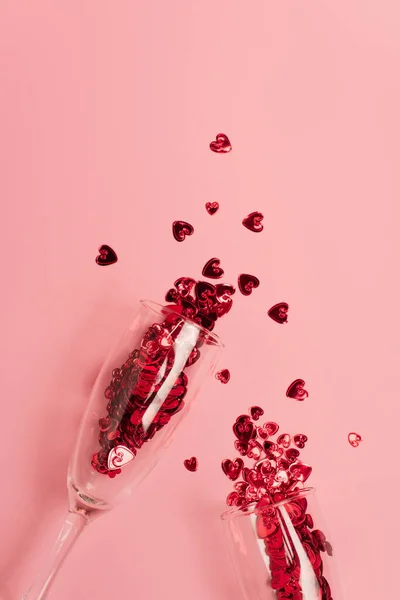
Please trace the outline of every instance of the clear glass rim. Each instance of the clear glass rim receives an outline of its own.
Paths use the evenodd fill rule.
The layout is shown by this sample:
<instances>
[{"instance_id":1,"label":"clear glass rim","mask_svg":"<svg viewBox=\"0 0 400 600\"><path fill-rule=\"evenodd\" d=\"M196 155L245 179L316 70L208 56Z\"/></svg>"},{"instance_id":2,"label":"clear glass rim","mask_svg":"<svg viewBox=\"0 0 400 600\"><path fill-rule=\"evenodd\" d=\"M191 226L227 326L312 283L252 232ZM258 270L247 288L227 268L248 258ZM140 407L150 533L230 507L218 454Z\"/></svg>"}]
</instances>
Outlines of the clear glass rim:
<instances>
[{"instance_id":1,"label":"clear glass rim","mask_svg":"<svg viewBox=\"0 0 400 600\"><path fill-rule=\"evenodd\" d=\"M220 339L217 335L205 328L200 325L189 318L183 315L178 315L182 320L194 327L198 329L206 340L208 344L220 347L221 349L225 347ZM164 316L166 312L177 315L177 313L173 309L173 305L169 306L160 304L151 300L145 299L141 299L140 304L146 308L152 311L159 316L162 317Z\"/></svg>"},{"instance_id":2,"label":"clear glass rim","mask_svg":"<svg viewBox=\"0 0 400 600\"><path fill-rule=\"evenodd\" d=\"M244 511L240 507L236 507L228 510L221 514L220 518L224 521L229 520L240 517L245 517L254 514L258 514L256 509L258 502L251 502ZM276 508L283 505L287 504L299 498L305 497L315 493L315 487L307 487L300 490L294 495L290 497L275 503L268 505L268 508Z\"/></svg>"}]
</instances>

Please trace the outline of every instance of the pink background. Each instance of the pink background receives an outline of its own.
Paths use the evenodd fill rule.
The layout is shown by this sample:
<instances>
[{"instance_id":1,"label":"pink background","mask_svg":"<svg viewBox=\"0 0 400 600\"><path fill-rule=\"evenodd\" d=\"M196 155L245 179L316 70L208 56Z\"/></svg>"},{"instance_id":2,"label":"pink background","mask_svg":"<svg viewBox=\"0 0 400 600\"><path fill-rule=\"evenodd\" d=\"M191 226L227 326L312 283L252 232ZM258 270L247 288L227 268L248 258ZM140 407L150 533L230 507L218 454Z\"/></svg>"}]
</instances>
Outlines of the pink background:
<instances>
[{"instance_id":1,"label":"pink background","mask_svg":"<svg viewBox=\"0 0 400 600\"><path fill-rule=\"evenodd\" d=\"M253 402L263 405L268 419L280 422L284 430L307 433L310 439L305 455L314 467L313 480L334 543L346 600L370 600L398 592L398 464L399 266L400 13L397 0L177 1L2 0L0 4L0 122L2 285L1 419L2 457L0 598L15 600L30 582L40 557L57 532L66 509L65 476L76 429L93 381L110 346L126 324L136 298L162 299L163 293L179 275L198 276L209 257L219 256L228 281L235 282L238 272L253 272L262 282L249 299L236 294L234 308L217 329L227 346L221 365L232 370L228 386L211 379L167 455L130 501L88 529L60 574L52 597L59 599L120 597L173 600L241 600L224 548L218 517L230 486L220 470L221 459L233 456L231 422ZM305 378L310 396L303 404L285 398L286 386L297 377ZM255 209L265 213L265 232L256 236L242 227L241 218ZM290 324L281 327L267 317L268 307L282 300L290 303ZM93 262L101 243L111 244L120 258L116 265L101 269ZM180 245L171 236L171 222L179 218L194 224L196 233ZM209 143L220 130L230 136L234 151L225 157L211 153ZM182 467L183 458L197 454L201 468L193 475ZM346 434L355 429L365 438L359 449L350 448ZM205 201L220 201L221 209L213 218L205 212Z\"/></svg>"}]
</instances>

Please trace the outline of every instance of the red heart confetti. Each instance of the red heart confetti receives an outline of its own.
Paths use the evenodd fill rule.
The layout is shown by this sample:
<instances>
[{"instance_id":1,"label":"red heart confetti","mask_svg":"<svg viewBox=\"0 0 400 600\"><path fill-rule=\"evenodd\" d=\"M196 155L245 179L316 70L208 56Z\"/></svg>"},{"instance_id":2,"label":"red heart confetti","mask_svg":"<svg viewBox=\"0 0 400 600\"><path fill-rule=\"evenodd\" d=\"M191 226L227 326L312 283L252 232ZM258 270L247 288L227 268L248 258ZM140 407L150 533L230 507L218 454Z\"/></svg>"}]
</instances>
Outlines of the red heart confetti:
<instances>
[{"instance_id":1,"label":"red heart confetti","mask_svg":"<svg viewBox=\"0 0 400 600\"><path fill-rule=\"evenodd\" d=\"M203 276L208 278L217 279L221 278L224 274L223 269L219 266L221 261L217 258L211 258L206 264L203 268L202 273Z\"/></svg>"},{"instance_id":2,"label":"red heart confetti","mask_svg":"<svg viewBox=\"0 0 400 600\"><path fill-rule=\"evenodd\" d=\"M259 286L260 282L258 278L252 275L248 274L240 274L238 280L238 286L240 291L243 295L248 296L252 293L253 288L257 288Z\"/></svg>"},{"instance_id":3,"label":"red heart confetti","mask_svg":"<svg viewBox=\"0 0 400 600\"><path fill-rule=\"evenodd\" d=\"M248 229L253 232L261 232L263 229L262 221L265 217L259 212L253 212L243 219L242 224Z\"/></svg>"},{"instance_id":4,"label":"red heart confetti","mask_svg":"<svg viewBox=\"0 0 400 600\"><path fill-rule=\"evenodd\" d=\"M291 437L289 434L285 433L282 433L277 439L276 443L286 449L287 449L290 447L291 443Z\"/></svg>"},{"instance_id":5,"label":"red heart confetti","mask_svg":"<svg viewBox=\"0 0 400 600\"><path fill-rule=\"evenodd\" d=\"M348 434L348 438L349 444L353 447L358 447L360 442L362 441L362 438L358 433L352 432Z\"/></svg>"},{"instance_id":6,"label":"red heart confetti","mask_svg":"<svg viewBox=\"0 0 400 600\"><path fill-rule=\"evenodd\" d=\"M235 462L229 459L225 459L222 463L222 469L226 476L234 482L239 476L243 468L244 464L242 459L236 457Z\"/></svg>"},{"instance_id":7,"label":"red heart confetti","mask_svg":"<svg viewBox=\"0 0 400 600\"><path fill-rule=\"evenodd\" d=\"M193 472L197 471L198 467L198 461L196 457L192 457L189 459L184 460L184 465L187 470L191 472Z\"/></svg>"},{"instance_id":8,"label":"red heart confetti","mask_svg":"<svg viewBox=\"0 0 400 600\"><path fill-rule=\"evenodd\" d=\"M185 240L186 236L190 236L194 233L194 229L192 225L184 221L174 221L172 225L173 235L176 241L181 242Z\"/></svg>"},{"instance_id":9,"label":"red heart confetti","mask_svg":"<svg viewBox=\"0 0 400 600\"><path fill-rule=\"evenodd\" d=\"M111 265L117 262L118 258L114 250L110 246L106 245L102 245L99 249L99 254L96 258L96 263L100 266L106 266Z\"/></svg>"},{"instance_id":10,"label":"red heart confetti","mask_svg":"<svg viewBox=\"0 0 400 600\"><path fill-rule=\"evenodd\" d=\"M231 151L232 147L229 139L225 134L221 133L220 133L216 135L216 140L210 143L210 148L213 152L218 153L227 153Z\"/></svg>"},{"instance_id":11,"label":"red heart confetti","mask_svg":"<svg viewBox=\"0 0 400 600\"><path fill-rule=\"evenodd\" d=\"M288 319L288 315L289 305L286 303L282 302L277 304L270 308L268 312L268 316L277 323L282 324L287 323Z\"/></svg>"},{"instance_id":12,"label":"red heart confetti","mask_svg":"<svg viewBox=\"0 0 400 600\"><path fill-rule=\"evenodd\" d=\"M216 379L220 381L222 382L220 383L226 384L229 382L230 378L230 371L227 369L223 369L216 373Z\"/></svg>"},{"instance_id":13,"label":"red heart confetti","mask_svg":"<svg viewBox=\"0 0 400 600\"><path fill-rule=\"evenodd\" d=\"M257 406L252 406L251 408L250 406L249 412L251 416L251 418L255 421L259 420L260 417L264 414L264 410L261 407Z\"/></svg>"},{"instance_id":14,"label":"red heart confetti","mask_svg":"<svg viewBox=\"0 0 400 600\"><path fill-rule=\"evenodd\" d=\"M297 379L291 383L286 392L286 396L293 399L300 401L305 400L308 396L308 392L304 389L305 381L301 379Z\"/></svg>"},{"instance_id":15,"label":"red heart confetti","mask_svg":"<svg viewBox=\"0 0 400 600\"><path fill-rule=\"evenodd\" d=\"M205 205L207 211L210 215L214 215L218 210L219 208L219 203L217 202L207 202Z\"/></svg>"},{"instance_id":16,"label":"red heart confetti","mask_svg":"<svg viewBox=\"0 0 400 600\"><path fill-rule=\"evenodd\" d=\"M305 443L306 443L308 439L306 435L302 434L296 434L293 438L294 443L298 448L302 449L305 447Z\"/></svg>"}]
</instances>

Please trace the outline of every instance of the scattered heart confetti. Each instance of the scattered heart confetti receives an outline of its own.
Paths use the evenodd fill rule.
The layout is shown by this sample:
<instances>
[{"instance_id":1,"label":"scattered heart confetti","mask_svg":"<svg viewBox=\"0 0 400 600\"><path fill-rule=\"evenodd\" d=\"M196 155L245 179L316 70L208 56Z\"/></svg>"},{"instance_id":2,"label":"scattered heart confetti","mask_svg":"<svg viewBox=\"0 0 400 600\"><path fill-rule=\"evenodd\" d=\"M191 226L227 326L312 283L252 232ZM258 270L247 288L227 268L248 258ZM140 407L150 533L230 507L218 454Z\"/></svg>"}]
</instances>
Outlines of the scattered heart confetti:
<instances>
[{"instance_id":1,"label":"scattered heart confetti","mask_svg":"<svg viewBox=\"0 0 400 600\"><path fill-rule=\"evenodd\" d=\"M213 152L218 153L227 153L231 151L232 147L229 139L225 134L221 133L220 133L216 135L216 140L210 143L210 147Z\"/></svg>"},{"instance_id":2,"label":"scattered heart confetti","mask_svg":"<svg viewBox=\"0 0 400 600\"><path fill-rule=\"evenodd\" d=\"M261 232L263 229L262 221L265 217L259 212L253 212L243 219L242 224L248 229L253 232Z\"/></svg>"},{"instance_id":3,"label":"scattered heart confetti","mask_svg":"<svg viewBox=\"0 0 400 600\"><path fill-rule=\"evenodd\" d=\"M257 277L247 274L240 274L238 280L238 286L240 291L243 295L248 296L252 293L253 288L257 288L259 286L260 282Z\"/></svg>"},{"instance_id":4,"label":"scattered heart confetti","mask_svg":"<svg viewBox=\"0 0 400 600\"><path fill-rule=\"evenodd\" d=\"M282 433L277 439L276 443L284 448L288 449L290 447L291 443L291 436L287 433Z\"/></svg>"},{"instance_id":5,"label":"scattered heart confetti","mask_svg":"<svg viewBox=\"0 0 400 600\"><path fill-rule=\"evenodd\" d=\"M211 258L206 264L203 268L202 273L203 276L208 278L217 279L221 278L224 274L223 269L219 266L221 261L217 258Z\"/></svg>"},{"instance_id":6,"label":"scattered heart confetti","mask_svg":"<svg viewBox=\"0 0 400 600\"><path fill-rule=\"evenodd\" d=\"M229 382L230 378L230 371L227 369L223 369L216 373L216 379L220 381L222 382L220 383L226 384Z\"/></svg>"},{"instance_id":7,"label":"scattered heart confetti","mask_svg":"<svg viewBox=\"0 0 400 600\"><path fill-rule=\"evenodd\" d=\"M172 225L173 235L175 239L179 242L185 241L186 236L189 236L193 234L194 230L193 226L188 223L184 221L174 221Z\"/></svg>"},{"instance_id":8,"label":"scattered heart confetti","mask_svg":"<svg viewBox=\"0 0 400 600\"><path fill-rule=\"evenodd\" d=\"M123 445L119 445L111 450L108 456L108 469L111 471L121 468L133 460L135 456L131 450Z\"/></svg>"},{"instance_id":9,"label":"scattered heart confetti","mask_svg":"<svg viewBox=\"0 0 400 600\"><path fill-rule=\"evenodd\" d=\"M282 302L277 304L270 308L268 312L268 316L277 323L282 324L287 323L288 319L288 314L289 306L286 302Z\"/></svg>"},{"instance_id":10,"label":"scattered heart confetti","mask_svg":"<svg viewBox=\"0 0 400 600\"><path fill-rule=\"evenodd\" d=\"M302 434L296 434L293 438L294 443L298 448L303 449L308 439L306 435Z\"/></svg>"},{"instance_id":11,"label":"scattered heart confetti","mask_svg":"<svg viewBox=\"0 0 400 600\"><path fill-rule=\"evenodd\" d=\"M244 464L242 459L238 458L233 461L229 459L225 459L222 463L222 469L226 476L234 482L239 476L243 468Z\"/></svg>"},{"instance_id":12,"label":"scattered heart confetti","mask_svg":"<svg viewBox=\"0 0 400 600\"><path fill-rule=\"evenodd\" d=\"M351 446L356 448L362 440L362 436L354 432L352 432L348 434L348 440Z\"/></svg>"},{"instance_id":13,"label":"scattered heart confetti","mask_svg":"<svg viewBox=\"0 0 400 600\"><path fill-rule=\"evenodd\" d=\"M252 406L251 408L250 406L249 412L251 416L252 419L256 421L264 414L264 410L261 407L257 406Z\"/></svg>"},{"instance_id":14,"label":"scattered heart confetti","mask_svg":"<svg viewBox=\"0 0 400 600\"><path fill-rule=\"evenodd\" d=\"M197 471L198 467L198 461L196 457L192 457L189 459L184 460L184 465L187 470L191 472L193 472Z\"/></svg>"},{"instance_id":15,"label":"scattered heart confetti","mask_svg":"<svg viewBox=\"0 0 400 600\"><path fill-rule=\"evenodd\" d=\"M118 259L116 254L114 250L110 246L106 245L102 245L99 249L99 254L96 258L96 263L100 266L107 266L116 263Z\"/></svg>"},{"instance_id":16,"label":"scattered heart confetti","mask_svg":"<svg viewBox=\"0 0 400 600\"><path fill-rule=\"evenodd\" d=\"M305 400L308 396L308 392L304 389L305 381L301 379L297 379L291 383L286 392L286 396L293 399L300 401Z\"/></svg>"},{"instance_id":17,"label":"scattered heart confetti","mask_svg":"<svg viewBox=\"0 0 400 600\"><path fill-rule=\"evenodd\" d=\"M219 208L219 203L217 202L207 202L205 206L207 211L210 215L214 215L218 210Z\"/></svg>"}]
</instances>

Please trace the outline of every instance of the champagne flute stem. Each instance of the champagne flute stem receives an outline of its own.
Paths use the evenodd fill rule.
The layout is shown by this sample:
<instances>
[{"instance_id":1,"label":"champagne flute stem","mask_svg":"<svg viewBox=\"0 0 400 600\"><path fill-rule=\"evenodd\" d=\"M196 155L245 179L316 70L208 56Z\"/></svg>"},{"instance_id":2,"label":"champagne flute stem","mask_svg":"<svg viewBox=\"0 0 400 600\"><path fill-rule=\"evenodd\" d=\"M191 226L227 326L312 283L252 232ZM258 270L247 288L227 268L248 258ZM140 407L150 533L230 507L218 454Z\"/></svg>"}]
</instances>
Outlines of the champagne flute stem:
<instances>
[{"instance_id":1,"label":"champagne flute stem","mask_svg":"<svg viewBox=\"0 0 400 600\"><path fill-rule=\"evenodd\" d=\"M79 512L73 512L69 512L56 541L51 553L48 558L47 562L31 588L24 596L22 600L44 600L47 596L49 590L54 579L65 559L67 557L83 529L88 522L87 514Z\"/></svg>"}]
</instances>

